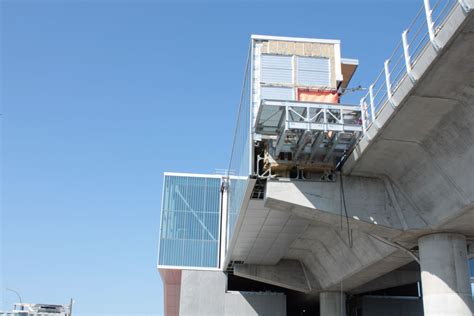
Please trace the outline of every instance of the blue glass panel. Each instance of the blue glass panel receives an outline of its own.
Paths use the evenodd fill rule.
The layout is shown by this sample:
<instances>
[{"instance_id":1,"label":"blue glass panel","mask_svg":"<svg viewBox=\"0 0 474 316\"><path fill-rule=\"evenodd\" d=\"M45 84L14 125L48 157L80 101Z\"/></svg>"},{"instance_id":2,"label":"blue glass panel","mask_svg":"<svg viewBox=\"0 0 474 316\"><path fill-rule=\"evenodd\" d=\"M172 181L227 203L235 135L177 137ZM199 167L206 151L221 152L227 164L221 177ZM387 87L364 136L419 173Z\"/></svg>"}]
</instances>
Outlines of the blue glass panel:
<instances>
[{"instance_id":1,"label":"blue glass panel","mask_svg":"<svg viewBox=\"0 0 474 316\"><path fill-rule=\"evenodd\" d=\"M161 217L160 241L158 265L193 267L218 267L218 256L220 221L220 202L221 182L220 178L165 175Z\"/></svg>"}]
</instances>

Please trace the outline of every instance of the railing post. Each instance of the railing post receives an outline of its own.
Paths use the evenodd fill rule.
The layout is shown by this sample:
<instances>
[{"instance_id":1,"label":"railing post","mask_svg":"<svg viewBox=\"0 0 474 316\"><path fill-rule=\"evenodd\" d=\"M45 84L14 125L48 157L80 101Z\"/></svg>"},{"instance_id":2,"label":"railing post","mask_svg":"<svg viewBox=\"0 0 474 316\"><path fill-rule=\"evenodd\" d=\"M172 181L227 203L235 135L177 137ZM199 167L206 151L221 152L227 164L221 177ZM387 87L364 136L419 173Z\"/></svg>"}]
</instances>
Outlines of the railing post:
<instances>
[{"instance_id":1,"label":"railing post","mask_svg":"<svg viewBox=\"0 0 474 316\"><path fill-rule=\"evenodd\" d=\"M365 113L366 113L366 97L365 97L360 100L361 105L362 114L361 112L361 114L363 127L364 133L367 137L368 141L370 141L373 139L368 132L368 125L366 120L367 116Z\"/></svg>"},{"instance_id":2,"label":"railing post","mask_svg":"<svg viewBox=\"0 0 474 316\"><path fill-rule=\"evenodd\" d=\"M327 132L327 126L328 122L327 117L327 108L325 105L323 108L323 114L324 128L324 132Z\"/></svg>"},{"instance_id":3,"label":"railing post","mask_svg":"<svg viewBox=\"0 0 474 316\"><path fill-rule=\"evenodd\" d=\"M366 106L365 97L363 98L361 98L360 102L361 116L363 131L364 135L365 134L367 130L366 115Z\"/></svg>"},{"instance_id":4,"label":"railing post","mask_svg":"<svg viewBox=\"0 0 474 316\"><path fill-rule=\"evenodd\" d=\"M415 83L417 79L412 72L412 68L409 50L409 46L407 36L408 30L405 30L402 34L403 52L404 50L405 63L406 69L408 76L412 82L413 83Z\"/></svg>"},{"instance_id":5,"label":"railing post","mask_svg":"<svg viewBox=\"0 0 474 316\"><path fill-rule=\"evenodd\" d=\"M377 131L380 127L376 121L375 114L374 96L373 92L374 84L373 84L369 86L369 102L371 114L371 120L374 125L376 127Z\"/></svg>"},{"instance_id":6,"label":"railing post","mask_svg":"<svg viewBox=\"0 0 474 316\"><path fill-rule=\"evenodd\" d=\"M309 132L311 128L311 124L310 120L311 122L310 112L310 108L308 105L306 109L307 113L306 112L307 116L306 114L307 128L307 129Z\"/></svg>"},{"instance_id":7,"label":"railing post","mask_svg":"<svg viewBox=\"0 0 474 316\"><path fill-rule=\"evenodd\" d=\"M459 3L464 12L467 13L471 10L471 7L467 4L465 0L458 0Z\"/></svg>"},{"instance_id":8,"label":"railing post","mask_svg":"<svg viewBox=\"0 0 474 316\"><path fill-rule=\"evenodd\" d=\"M424 4L426 19L430 41L434 49L438 52L440 48L440 47L436 40L434 30L434 24L432 20L432 11L430 5L430 0L424 0Z\"/></svg>"},{"instance_id":9,"label":"railing post","mask_svg":"<svg viewBox=\"0 0 474 316\"><path fill-rule=\"evenodd\" d=\"M389 64L390 60L388 58L384 63L384 67L386 86L387 94L387 98L393 109L394 107L395 109L395 105L392 99L392 94L390 77Z\"/></svg>"}]
</instances>

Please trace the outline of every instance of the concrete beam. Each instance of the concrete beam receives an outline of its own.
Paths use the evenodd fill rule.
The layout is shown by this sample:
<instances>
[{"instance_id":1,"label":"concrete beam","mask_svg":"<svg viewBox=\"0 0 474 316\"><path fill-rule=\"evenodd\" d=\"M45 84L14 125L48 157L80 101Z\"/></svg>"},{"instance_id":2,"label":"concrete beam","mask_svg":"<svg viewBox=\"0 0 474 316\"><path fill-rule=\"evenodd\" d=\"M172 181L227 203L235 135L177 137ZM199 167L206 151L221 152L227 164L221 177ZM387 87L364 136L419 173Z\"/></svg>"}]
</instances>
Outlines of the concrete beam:
<instances>
[{"instance_id":1,"label":"concrete beam","mask_svg":"<svg viewBox=\"0 0 474 316\"><path fill-rule=\"evenodd\" d=\"M396 248L371 237L364 233L356 230L352 231L352 248L349 243L347 231L333 228L326 226L313 224L304 231L298 239L294 241L285 257L300 260L317 280L322 289L326 291L334 291L340 288L341 281L343 282L345 291L349 291L362 285L382 275L405 265L413 260L410 256Z\"/></svg>"},{"instance_id":2,"label":"concrete beam","mask_svg":"<svg viewBox=\"0 0 474 316\"><path fill-rule=\"evenodd\" d=\"M392 186L389 180L385 179L351 176L343 176L343 191L341 187L341 179L334 182L278 181L271 181L267 182L265 206L270 208L289 211L298 216L334 227L340 227L342 198L344 197L351 228L389 238L399 235L403 230L423 227L427 226L412 208L410 204L398 190ZM342 216L346 217L343 211Z\"/></svg>"},{"instance_id":3,"label":"concrete beam","mask_svg":"<svg viewBox=\"0 0 474 316\"><path fill-rule=\"evenodd\" d=\"M301 292L307 293L319 289L319 286L310 273L306 271L302 263L296 260L282 260L276 265L264 265L242 264L234 264L234 274L237 276L282 287Z\"/></svg>"}]
</instances>

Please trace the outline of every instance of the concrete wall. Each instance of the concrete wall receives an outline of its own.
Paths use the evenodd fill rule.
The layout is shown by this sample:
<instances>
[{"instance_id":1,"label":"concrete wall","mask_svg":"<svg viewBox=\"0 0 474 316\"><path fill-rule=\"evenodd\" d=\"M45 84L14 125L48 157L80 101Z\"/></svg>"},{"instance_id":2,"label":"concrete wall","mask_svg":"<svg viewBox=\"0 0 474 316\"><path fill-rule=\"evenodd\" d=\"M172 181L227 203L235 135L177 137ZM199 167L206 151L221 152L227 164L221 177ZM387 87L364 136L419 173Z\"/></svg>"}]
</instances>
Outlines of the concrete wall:
<instances>
[{"instance_id":1,"label":"concrete wall","mask_svg":"<svg viewBox=\"0 0 474 316\"><path fill-rule=\"evenodd\" d=\"M182 275L180 306L180 315L185 316L220 316L224 315L247 316L261 315L276 316L282 316L286 315L286 295L278 293L254 292L226 292L227 282L227 277L223 272L217 271L197 271L183 270Z\"/></svg>"},{"instance_id":2,"label":"concrete wall","mask_svg":"<svg viewBox=\"0 0 474 316\"><path fill-rule=\"evenodd\" d=\"M223 272L205 271L197 271L183 270L182 275L180 306L180 315L185 316L187 315L192 316L213 316L224 315L224 298L227 278Z\"/></svg>"}]
</instances>

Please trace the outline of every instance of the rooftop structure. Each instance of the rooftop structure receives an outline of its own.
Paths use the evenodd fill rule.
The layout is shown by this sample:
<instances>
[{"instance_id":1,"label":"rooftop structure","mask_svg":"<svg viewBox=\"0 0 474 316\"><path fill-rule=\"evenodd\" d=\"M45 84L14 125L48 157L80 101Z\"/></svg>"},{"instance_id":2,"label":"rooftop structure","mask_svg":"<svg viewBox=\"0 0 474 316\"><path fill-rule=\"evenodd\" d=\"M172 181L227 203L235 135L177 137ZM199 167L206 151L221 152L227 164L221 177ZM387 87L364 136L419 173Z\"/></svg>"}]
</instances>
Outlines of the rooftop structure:
<instances>
[{"instance_id":1,"label":"rooftop structure","mask_svg":"<svg viewBox=\"0 0 474 316\"><path fill-rule=\"evenodd\" d=\"M165 286L165 315L300 315L304 313L326 315L393 315L393 301L406 315L472 315L473 310L468 259L474 258L474 171L472 167L474 154L473 82L474 78L474 0L425 0L409 27L403 32L394 52L385 62L379 75L358 104L342 104L341 97L358 65L357 60L342 58L339 40L293 38L256 35L252 36L228 172L224 175L165 174L158 266Z\"/></svg>"},{"instance_id":2,"label":"rooftop structure","mask_svg":"<svg viewBox=\"0 0 474 316\"><path fill-rule=\"evenodd\" d=\"M346 88L358 64L357 60L341 59L340 42L336 40L324 40L277 37L252 36L250 89L252 114L252 142L257 160L252 162L255 166L254 174L265 177L288 176L295 172L296 177L304 177L303 173L309 174L313 171L333 171L345 152L349 151L362 131L361 112L359 105L343 105L339 103L341 91Z\"/></svg>"}]
</instances>

